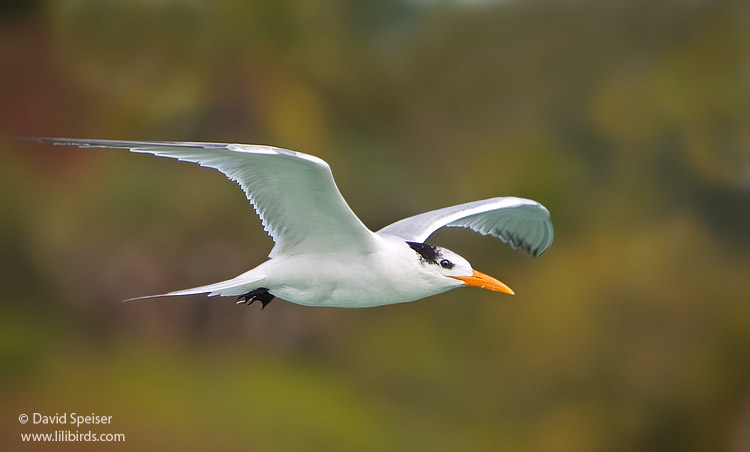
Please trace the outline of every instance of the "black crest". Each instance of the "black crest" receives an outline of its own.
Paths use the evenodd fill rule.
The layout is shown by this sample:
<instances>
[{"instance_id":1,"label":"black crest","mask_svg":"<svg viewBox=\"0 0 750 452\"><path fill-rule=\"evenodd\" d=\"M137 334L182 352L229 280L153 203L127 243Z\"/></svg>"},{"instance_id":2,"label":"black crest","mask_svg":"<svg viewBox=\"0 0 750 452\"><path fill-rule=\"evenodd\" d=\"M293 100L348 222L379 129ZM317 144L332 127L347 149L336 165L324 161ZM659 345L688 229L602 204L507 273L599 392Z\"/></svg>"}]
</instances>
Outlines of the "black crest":
<instances>
[{"instance_id":1,"label":"black crest","mask_svg":"<svg viewBox=\"0 0 750 452\"><path fill-rule=\"evenodd\" d=\"M439 260L442 256L442 255L438 247L436 246L425 243L411 242L406 242L410 247L420 255L423 260L431 264L437 265Z\"/></svg>"}]
</instances>

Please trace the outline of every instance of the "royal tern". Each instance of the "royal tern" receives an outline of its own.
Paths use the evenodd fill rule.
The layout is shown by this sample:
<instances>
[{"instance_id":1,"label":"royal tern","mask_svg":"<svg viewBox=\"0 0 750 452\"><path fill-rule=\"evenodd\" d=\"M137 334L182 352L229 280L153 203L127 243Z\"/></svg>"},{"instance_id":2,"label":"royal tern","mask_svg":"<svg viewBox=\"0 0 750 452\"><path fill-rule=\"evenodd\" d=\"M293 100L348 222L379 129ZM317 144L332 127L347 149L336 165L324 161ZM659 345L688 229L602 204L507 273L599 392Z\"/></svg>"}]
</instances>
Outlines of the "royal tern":
<instances>
[{"instance_id":1,"label":"royal tern","mask_svg":"<svg viewBox=\"0 0 750 452\"><path fill-rule=\"evenodd\" d=\"M474 270L466 259L445 248L423 242L441 227L465 227L485 235L491 235L535 257L545 252L553 242L553 229L548 210L538 202L516 197L500 197L461 204L427 212L400 220L375 232L368 229L351 210L337 188L328 163L314 156L270 146L199 142L163 142L96 140L57 138L32 138L40 142L91 148L117 148L187 161L218 170L240 185L262 221L263 226L275 243L268 260L235 278L209 285L139 298L201 294L238 297L238 303L260 302L264 308L274 297L307 306L368 307L413 301L463 286L472 286L513 294L510 288L496 279Z\"/></svg>"}]
</instances>

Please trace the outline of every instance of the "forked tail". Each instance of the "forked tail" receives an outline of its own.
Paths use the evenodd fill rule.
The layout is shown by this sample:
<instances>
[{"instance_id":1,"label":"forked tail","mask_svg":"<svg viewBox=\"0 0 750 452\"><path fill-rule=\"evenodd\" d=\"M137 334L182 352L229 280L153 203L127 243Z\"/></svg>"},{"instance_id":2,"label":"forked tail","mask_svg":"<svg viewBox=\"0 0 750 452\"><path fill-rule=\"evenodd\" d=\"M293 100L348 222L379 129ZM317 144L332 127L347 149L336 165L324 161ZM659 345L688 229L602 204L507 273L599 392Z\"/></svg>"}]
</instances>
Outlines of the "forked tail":
<instances>
[{"instance_id":1,"label":"forked tail","mask_svg":"<svg viewBox=\"0 0 750 452\"><path fill-rule=\"evenodd\" d=\"M238 296L246 293L260 286L263 278L259 275L253 270L229 280L203 286L160 294L137 297L124 300L126 302L161 297L179 296L186 295L206 294L210 297L217 296Z\"/></svg>"}]
</instances>

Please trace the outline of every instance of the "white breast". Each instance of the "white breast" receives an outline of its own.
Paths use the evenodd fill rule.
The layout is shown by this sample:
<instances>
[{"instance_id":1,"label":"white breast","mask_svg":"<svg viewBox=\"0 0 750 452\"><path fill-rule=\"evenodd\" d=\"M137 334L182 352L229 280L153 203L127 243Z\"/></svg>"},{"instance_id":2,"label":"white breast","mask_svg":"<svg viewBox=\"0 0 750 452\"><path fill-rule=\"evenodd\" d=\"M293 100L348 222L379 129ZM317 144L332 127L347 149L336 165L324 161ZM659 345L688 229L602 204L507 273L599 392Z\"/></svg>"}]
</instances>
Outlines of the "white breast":
<instances>
[{"instance_id":1,"label":"white breast","mask_svg":"<svg viewBox=\"0 0 750 452\"><path fill-rule=\"evenodd\" d=\"M266 263L267 278L264 282L273 295L298 304L311 306L368 307L412 301L447 291L462 284L448 278L438 278L422 269L417 256L401 239L384 236L376 252L368 254L339 252L323 254L306 254L277 257Z\"/></svg>"}]
</instances>

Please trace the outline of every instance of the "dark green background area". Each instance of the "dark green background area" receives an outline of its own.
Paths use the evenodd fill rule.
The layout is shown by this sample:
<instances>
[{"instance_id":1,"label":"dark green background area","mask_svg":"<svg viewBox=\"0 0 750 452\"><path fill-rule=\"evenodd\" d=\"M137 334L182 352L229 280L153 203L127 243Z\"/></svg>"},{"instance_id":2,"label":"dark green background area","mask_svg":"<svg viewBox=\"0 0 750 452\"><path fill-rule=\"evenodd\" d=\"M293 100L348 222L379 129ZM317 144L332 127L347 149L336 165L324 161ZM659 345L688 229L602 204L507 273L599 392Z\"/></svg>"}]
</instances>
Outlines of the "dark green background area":
<instances>
[{"instance_id":1,"label":"dark green background area","mask_svg":"<svg viewBox=\"0 0 750 452\"><path fill-rule=\"evenodd\" d=\"M126 434L126 444L90 446L102 450L441 450L585 452L590 451L750 451L750 6L742 1L562 1L420 0L297 2L59 0L5 3L0 10L0 281L0 450L45 450L49 444L21 445L19 433L54 429L17 423L18 414L78 412L112 416L112 425L94 431ZM218 173L185 163L115 150L83 150L21 142L16 137L40 135L135 140L198 140L269 144L313 154L329 161L341 191L360 218L373 229L427 209L510 194L536 199L550 208L557 241L541 259L531 259L493 239L462 230L440 231L430 239L465 256L475 267L509 284L516 296L463 288L414 303L359 310L307 308L276 300L265 311L203 296L124 303L125 298L202 285L232 277L262 262L273 245L240 190ZM56 444L56 450L80 450L81 444Z\"/></svg>"}]
</instances>

